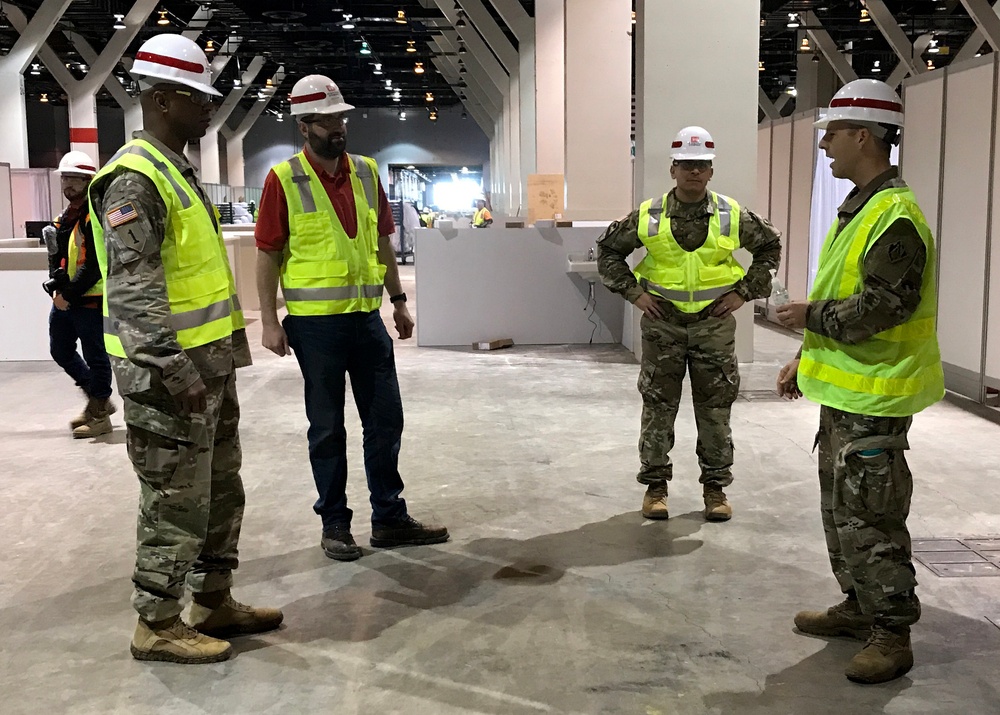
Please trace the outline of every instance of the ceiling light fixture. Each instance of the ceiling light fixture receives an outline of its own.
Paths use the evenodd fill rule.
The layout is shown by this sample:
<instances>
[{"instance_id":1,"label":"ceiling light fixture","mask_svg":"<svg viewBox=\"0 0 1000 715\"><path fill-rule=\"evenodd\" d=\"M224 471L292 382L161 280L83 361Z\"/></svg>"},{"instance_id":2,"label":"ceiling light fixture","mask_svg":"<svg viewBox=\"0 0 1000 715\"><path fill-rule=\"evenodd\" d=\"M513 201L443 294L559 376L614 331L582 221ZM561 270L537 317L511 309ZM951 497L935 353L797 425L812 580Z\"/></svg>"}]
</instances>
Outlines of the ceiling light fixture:
<instances>
[{"instance_id":1,"label":"ceiling light fixture","mask_svg":"<svg viewBox=\"0 0 1000 715\"><path fill-rule=\"evenodd\" d=\"M414 69L414 73L419 74L423 74L425 71L424 67L422 62L416 62L415 65Z\"/></svg>"},{"instance_id":2,"label":"ceiling light fixture","mask_svg":"<svg viewBox=\"0 0 1000 715\"><path fill-rule=\"evenodd\" d=\"M159 18L156 23L157 25L162 26L171 25L170 21L167 17L167 10L161 9L159 12Z\"/></svg>"},{"instance_id":3,"label":"ceiling light fixture","mask_svg":"<svg viewBox=\"0 0 1000 715\"><path fill-rule=\"evenodd\" d=\"M209 39L206 44L205 51L207 53L215 52L217 48L215 46L213 40Z\"/></svg>"},{"instance_id":4,"label":"ceiling light fixture","mask_svg":"<svg viewBox=\"0 0 1000 715\"><path fill-rule=\"evenodd\" d=\"M30 74L35 76L39 76L41 74L40 67L39 63L32 63Z\"/></svg>"},{"instance_id":5,"label":"ceiling light fixture","mask_svg":"<svg viewBox=\"0 0 1000 715\"><path fill-rule=\"evenodd\" d=\"M375 63L374 66L373 74L376 75L382 75L383 73L382 68L382 64L380 63Z\"/></svg>"},{"instance_id":6,"label":"ceiling light fixture","mask_svg":"<svg viewBox=\"0 0 1000 715\"><path fill-rule=\"evenodd\" d=\"M391 78L387 78L385 81L385 84L386 88L391 88L392 84L392 82Z\"/></svg>"},{"instance_id":7,"label":"ceiling light fixture","mask_svg":"<svg viewBox=\"0 0 1000 715\"><path fill-rule=\"evenodd\" d=\"M280 112L277 113L277 119L276 117L277 122L283 122L283 114Z\"/></svg>"},{"instance_id":8,"label":"ceiling light fixture","mask_svg":"<svg viewBox=\"0 0 1000 715\"><path fill-rule=\"evenodd\" d=\"M765 66L763 61L759 61L758 64L758 71L761 72L765 71Z\"/></svg>"},{"instance_id":9,"label":"ceiling light fixture","mask_svg":"<svg viewBox=\"0 0 1000 715\"><path fill-rule=\"evenodd\" d=\"M42 93L39 101L42 103L47 103L49 102L48 95L47 93Z\"/></svg>"},{"instance_id":10,"label":"ceiling light fixture","mask_svg":"<svg viewBox=\"0 0 1000 715\"><path fill-rule=\"evenodd\" d=\"M788 94L793 97L797 97L797 90L794 86L790 86L784 91Z\"/></svg>"},{"instance_id":11,"label":"ceiling light fixture","mask_svg":"<svg viewBox=\"0 0 1000 715\"><path fill-rule=\"evenodd\" d=\"M432 92L427 92L425 95L425 101L428 102L432 102L434 101L434 97Z\"/></svg>"},{"instance_id":12,"label":"ceiling light fixture","mask_svg":"<svg viewBox=\"0 0 1000 715\"><path fill-rule=\"evenodd\" d=\"M862 8L860 12L860 22L863 23L871 22L871 18L867 9Z\"/></svg>"},{"instance_id":13,"label":"ceiling light fixture","mask_svg":"<svg viewBox=\"0 0 1000 715\"><path fill-rule=\"evenodd\" d=\"M406 121L406 114L405 110L401 110L399 114L399 117L400 121Z\"/></svg>"},{"instance_id":14,"label":"ceiling light fixture","mask_svg":"<svg viewBox=\"0 0 1000 715\"><path fill-rule=\"evenodd\" d=\"M789 19L785 27L794 29L799 27L800 25L797 13L789 13L788 15Z\"/></svg>"},{"instance_id":15,"label":"ceiling light fixture","mask_svg":"<svg viewBox=\"0 0 1000 715\"><path fill-rule=\"evenodd\" d=\"M115 21L113 25L113 29L118 30L126 29L126 26L123 21L125 15L119 14L114 14Z\"/></svg>"},{"instance_id":16,"label":"ceiling light fixture","mask_svg":"<svg viewBox=\"0 0 1000 715\"><path fill-rule=\"evenodd\" d=\"M243 86L239 77L238 77L233 80L233 88L240 88Z\"/></svg>"},{"instance_id":17,"label":"ceiling light fixture","mask_svg":"<svg viewBox=\"0 0 1000 715\"><path fill-rule=\"evenodd\" d=\"M406 52L411 53L415 53L416 51L415 44L415 40L407 40Z\"/></svg>"},{"instance_id":18,"label":"ceiling light fixture","mask_svg":"<svg viewBox=\"0 0 1000 715\"><path fill-rule=\"evenodd\" d=\"M429 114L429 118L431 122L436 122L438 118L437 112L433 109Z\"/></svg>"},{"instance_id":19,"label":"ceiling light fixture","mask_svg":"<svg viewBox=\"0 0 1000 715\"><path fill-rule=\"evenodd\" d=\"M462 28L466 27L465 15L464 10L458 14L458 19L455 25L456 28Z\"/></svg>"},{"instance_id":20,"label":"ceiling light fixture","mask_svg":"<svg viewBox=\"0 0 1000 715\"><path fill-rule=\"evenodd\" d=\"M938 43L936 39L932 39L929 44L927 52L932 54L936 54L940 53L940 49Z\"/></svg>"},{"instance_id":21,"label":"ceiling light fixture","mask_svg":"<svg viewBox=\"0 0 1000 715\"><path fill-rule=\"evenodd\" d=\"M802 53L811 52L812 50L808 37L803 37L800 44L799 48L799 52Z\"/></svg>"},{"instance_id":22,"label":"ceiling light fixture","mask_svg":"<svg viewBox=\"0 0 1000 715\"><path fill-rule=\"evenodd\" d=\"M461 55L465 55L467 51L464 42L461 42L459 47L458 54Z\"/></svg>"},{"instance_id":23,"label":"ceiling light fixture","mask_svg":"<svg viewBox=\"0 0 1000 715\"><path fill-rule=\"evenodd\" d=\"M397 16L395 20L396 24L407 24L407 20L406 15L404 10L401 9L397 11Z\"/></svg>"},{"instance_id":24,"label":"ceiling light fixture","mask_svg":"<svg viewBox=\"0 0 1000 715\"><path fill-rule=\"evenodd\" d=\"M369 45L366 41L362 41L360 51L360 55L369 55L372 53L371 49Z\"/></svg>"},{"instance_id":25,"label":"ceiling light fixture","mask_svg":"<svg viewBox=\"0 0 1000 715\"><path fill-rule=\"evenodd\" d=\"M926 64L927 69L930 70L934 70L935 66L933 60L928 60Z\"/></svg>"},{"instance_id":26,"label":"ceiling light fixture","mask_svg":"<svg viewBox=\"0 0 1000 715\"><path fill-rule=\"evenodd\" d=\"M342 24L342 28L348 30L354 29L356 26L352 20L353 16L350 14L344 14L344 20Z\"/></svg>"}]
</instances>

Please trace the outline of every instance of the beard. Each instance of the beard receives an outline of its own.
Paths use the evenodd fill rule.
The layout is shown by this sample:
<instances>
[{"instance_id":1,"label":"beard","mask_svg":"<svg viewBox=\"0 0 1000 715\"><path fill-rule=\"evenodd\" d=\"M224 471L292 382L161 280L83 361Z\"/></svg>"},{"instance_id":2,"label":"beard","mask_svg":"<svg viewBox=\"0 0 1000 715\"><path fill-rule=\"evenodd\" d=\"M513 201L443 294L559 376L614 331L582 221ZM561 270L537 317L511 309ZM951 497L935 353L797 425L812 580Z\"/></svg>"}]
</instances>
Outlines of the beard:
<instances>
[{"instance_id":1,"label":"beard","mask_svg":"<svg viewBox=\"0 0 1000 715\"><path fill-rule=\"evenodd\" d=\"M309 143L310 147L319 157L330 160L339 158L346 151L347 136L329 135L324 138L310 132Z\"/></svg>"}]
</instances>

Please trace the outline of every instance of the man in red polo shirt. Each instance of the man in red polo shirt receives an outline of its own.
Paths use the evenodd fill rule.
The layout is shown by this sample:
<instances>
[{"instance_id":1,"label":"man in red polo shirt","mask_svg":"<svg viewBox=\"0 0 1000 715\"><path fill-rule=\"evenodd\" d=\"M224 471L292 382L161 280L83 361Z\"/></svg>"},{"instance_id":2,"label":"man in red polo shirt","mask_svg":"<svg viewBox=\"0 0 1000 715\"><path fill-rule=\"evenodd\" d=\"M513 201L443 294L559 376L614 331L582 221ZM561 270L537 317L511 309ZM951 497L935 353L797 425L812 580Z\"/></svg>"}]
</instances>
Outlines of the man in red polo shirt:
<instances>
[{"instance_id":1,"label":"man in red polo shirt","mask_svg":"<svg viewBox=\"0 0 1000 715\"><path fill-rule=\"evenodd\" d=\"M384 287L389 291L395 326L401 340L411 337L414 324L406 304L390 239L395 227L374 159L346 153L348 105L332 79L314 74L297 81L291 93L291 112L306 143L302 152L272 168L265 181L255 233L258 248L257 279L263 327L263 346L283 357L293 350L304 378L310 462L319 497L313 508L323 521L321 545L328 557L348 562L362 555L350 531L352 512L346 501L347 462L344 420L345 374L350 374L351 388L363 427L364 460L372 507L372 547L390 547L441 543L450 538L446 527L422 524L408 515L398 468L403 416L392 343L379 313ZM281 323L277 318L276 295L279 278L288 313Z\"/></svg>"}]
</instances>

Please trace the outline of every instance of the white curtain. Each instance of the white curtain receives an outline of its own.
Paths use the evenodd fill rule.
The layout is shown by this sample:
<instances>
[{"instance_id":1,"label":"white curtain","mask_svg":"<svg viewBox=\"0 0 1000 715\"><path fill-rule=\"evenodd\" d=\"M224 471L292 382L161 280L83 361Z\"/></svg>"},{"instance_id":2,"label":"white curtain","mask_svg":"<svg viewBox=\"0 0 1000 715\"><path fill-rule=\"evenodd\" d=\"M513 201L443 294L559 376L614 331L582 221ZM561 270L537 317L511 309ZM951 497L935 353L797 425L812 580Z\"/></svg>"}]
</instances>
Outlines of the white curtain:
<instances>
[{"instance_id":1,"label":"white curtain","mask_svg":"<svg viewBox=\"0 0 1000 715\"><path fill-rule=\"evenodd\" d=\"M820 253L828 231L837 217L837 210L854 186L851 181L833 177L830 168L830 161L822 150L817 150L811 202L808 287L811 291L817 270ZM892 147L891 158L893 165L898 165L898 146ZM817 145L824 131L820 129L815 133Z\"/></svg>"}]
</instances>

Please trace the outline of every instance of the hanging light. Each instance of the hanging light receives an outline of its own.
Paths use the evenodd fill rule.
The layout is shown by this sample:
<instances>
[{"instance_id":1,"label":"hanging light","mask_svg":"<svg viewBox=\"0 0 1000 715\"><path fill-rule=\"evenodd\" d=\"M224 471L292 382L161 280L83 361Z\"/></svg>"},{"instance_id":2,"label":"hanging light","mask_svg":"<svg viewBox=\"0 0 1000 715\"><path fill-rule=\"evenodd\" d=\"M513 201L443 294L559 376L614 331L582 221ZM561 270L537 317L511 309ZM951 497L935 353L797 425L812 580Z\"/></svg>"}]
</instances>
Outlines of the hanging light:
<instances>
[{"instance_id":1,"label":"hanging light","mask_svg":"<svg viewBox=\"0 0 1000 715\"><path fill-rule=\"evenodd\" d=\"M936 39L932 39L929 44L927 52L932 54L936 54L940 53L940 48Z\"/></svg>"},{"instance_id":2,"label":"hanging light","mask_svg":"<svg viewBox=\"0 0 1000 715\"><path fill-rule=\"evenodd\" d=\"M355 28L355 24L352 19L354 17L350 14L344 14L344 20L341 26L343 29L350 30Z\"/></svg>"},{"instance_id":3,"label":"hanging light","mask_svg":"<svg viewBox=\"0 0 1000 715\"><path fill-rule=\"evenodd\" d=\"M436 110L431 110L429 114L429 120L433 122L436 122L438 117L437 112Z\"/></svg>"},{"instance_id":4,"label":"hanging light","mask_svg":"<svg viewBox=\"0 0 1000 715\"><path fill-rule=\"evenodd\" d=\"M360 50L360 54L366 56L371 54L371 49L367 41L362 41Z\"/></svg>"},{"instance_id":5,"label":"hanging light","mask_svg":"<svg viewBox=\"0 0 1000 715\"><path fill-rule=\"evenodd\" d=\"M868 9L862 8L860 12L860 23L866 23L871 21Z\"/></svg>"},{"instance_id":6,"label":"hanging light","mask_svg":"<svg viewBox=\"0 0 1000 715\"><path fill-rule=\"evenodd\" d=\"M759 61L758 64L758 71L760 72L764 72L765 70L765 65L763 61Z\"/></svg>"},{"instance_id":7,"label":"hanging light","mask_svg":"<svg viewBox=\"0 0 1000 715\"><path fill-rule=\"evenodd\" d=\"M385 81L385 85L387 89L392 87L392 82L391 78L387 78Z\"/></svg>"},{"instance_id":8,"label":"hanging light","mask_svg":"<svg viewBox=\"0 0 1000 715\"><path fill-rule=\"evenodd\" d=\"M404 10L401 9L397 11L397 16L395 20L396 24L407 24L407 20L406 15Z\"/></svg>"},{"instance_id":9,"label":"hanging light","mask_svg":"<svg viewBox=\"0 0 1000 715\"><path fill-rule=\"evenodd\" d=\"M433 102L434 100L434 96L432 92L427 92L425 95L425 101L428 102Z\"/></svg>"},{"instance_id":10,"label":"hanging light","mask_svg":"<svg viewBox=\"0 0 1000 715\"><path fill-rule=\"evenodd\" d=\"M167 17L167 11L162 8L159 12L159 18L156 23L157 25L162 26L171 25L170 21Z\"/></svg>"},{"instance_id":11,"label":"hanging light","mask_svg":"<svg viewBox=\"0 0 1000 715\"><path fill-rule=\"evenodd\" d=\"M208 39L206 44L205 51L207 53L215 52L216 48L212 39Z\"/></svg>"},{"instance_id":12,"label":"hanging light","mask_svg":"<svg viewBox=\"0 0 1000 715\"><path fill-rule=\"evenodd\" d=\"M47 93L42 93L39 101L42 103L47 103L49 102L48 95Z\"/></svg>"},{"instance_id":13,"label":"hanging light","mask_svg":"<svg viewBox=\"0 0 1000 715\"><path fill-rule=\"evenodd\" d=\"M283 113L279 112L278 111L276 121L279 122L283 122Z\"/></svg>"},{"instance_id":14,"label":"hanging light","mask_svg":"<svg viewBox=\"0 0 1000 715\"><path fill-rule=\"evenodd\" d=\"M786 93L793 97L797 97L797 89L793 86L789 86L785 91L786 91Z\"/></svg>"},{"instance_id":15,"label":"hanging light","mask_svg":"<svg viewBox=\"0 0 1000 715\"><path fill-rule=\"evenodd\" d=\"M803 37L800 44L799 48L799 52L802 53L811 52L812 50L808 37Z\"/></svg>"},{"instance_id":16,"label":"hanging light","mask_svg":"<svg viewBox=\"0 0 1000 715\"><path fill-rule=\"evenodd\" d=\"M41 74L40 67L39 63L32 63L30 74L35 76L39 76Z\"/></svg>"},{"instance_id":17,"label":"hanging light","mask_svg":"<svg viewBox=\"0 0 1000 715\"><path fill-rule=\"evenodd\" d=\"M794 29L800 26L798 14L796 13L789 13L788 15L789 19L785 27Z\"/></svg>"},{"instance_id":18,"label":"hanging light","mask_svg":"<svg viewBox=\"0 0 1000 715\"><path fill-rule=\"evenodd\" d=\"M123 21L125 15L119 14L114 14L115 21L113 25L113 29L118 30L126 29L126 26Z\"/></svg>"},{"instance_id":19,"label":"hanging light","mask_svg":"<svg viewBox=\"0 0 1000 715\"><path fill-rule=\"evenodd\" d=\"M392 97L395 102L400 102L401 100L401 95L398 89L393 93Z\"/></svg>"},{"instance_id":20,"label":"hanging light","mask_svg":"<svg viewBox=\"0 0 1000 715\"><path fill-rule=\"evenodd\" d=\"M233 87L234 89L243 87L241 81L239 77L236 77L233 81Z\"/></svg>"},{"instance_id":21,"label":"hanging light","mask_svg":"<svg viewBox=\"0 0 1000 715\"><path fill-rule=\"evenodd\" d=\"M414 53L417 51L415 47L415 40L407 40L406 52L410 53Z\"/></svg>"},{"instance_id":22,"label":"hanging light","mask_svg":"<svg viewBox=\"0 0 1000 715\"><path fill-rule=\"evenodd\" d=\"M926 64L927 70L934 70L935 66L933 60L928 59Z\"/></svg>"},{"instance_id":23,"label":"hanging light","mask_svg":"<svg viewBox=\"0 0 1000 715\"><path fill-rule=\"evenodd\" d=\"M406 114L405 110L401 110L399 114L399 117L400 121L406 121Z\"/></svg>"},{"instance_id":24,"label":"hanging light","mask_svg":"<svg viewBox=\"0 0 1000 715\"><path fill-rule=\"evenodd\" d=\"M631 13L631 22L633 25L636 24L636 11L633 10Z\"/></svg>"},{"instance_id":25,"label":"hanging light","mask_svg":"<svg viewBox=\"0 0 1000 715\"><path fill-rule=\"evenodd\" d=\"M419 74L423 74L425 71L424 67L422 62L416 62L415 65L414 69L414 73Z\"/></svg>"},{"instance_id":26,"label":"hanging light","mask_svg":"<svg viewBox=\"0 0 1000 715\"><path fill-rule=\"evenodd\" d=\"M266 81L265 86L268 88L273 88L273 81L271 78L267 78Z\"/></svg>"},{"instance_id":27,"label":"hanging light","mask_svg":"<svg viewBox=\"0 0 1000 715\"><path fill-rule=\"evenodd\" d=\"M462 75L466 74L467 70L465 66L463 65L462 65L459 70L459 74Z\"/></svg>"},{"instance_id":28,"label":"hanging light","mask_svg":"<svg viewBox=\"0 0 1000 715\"><path fill-rule=\"evenodd\" d=\"M871 72L876 73L880 71L880 60L874 60Z\"/></svg>"},{"instance_id":29,"label":"hanging light","mask_svg":"<svg viewBox=\"0 0 1000 715\"><path fill-rule=\"evenodd\" d=\"M466 27L465 15L464 11L459 12L458 20L455 25L456 28L462 28Z\"/></svg>"},{"instance_id":30,"label":"hanging light","mask_svg":"<svg viewBox=\"0 0 1000 715\"><path fill-rule=\"evenodd\" d=\"M467 51L464 42L461 42L459 47L458 54L461 55L465 55Z\"/></svg>"}]
</instances>

